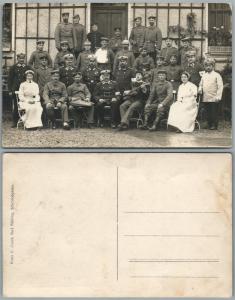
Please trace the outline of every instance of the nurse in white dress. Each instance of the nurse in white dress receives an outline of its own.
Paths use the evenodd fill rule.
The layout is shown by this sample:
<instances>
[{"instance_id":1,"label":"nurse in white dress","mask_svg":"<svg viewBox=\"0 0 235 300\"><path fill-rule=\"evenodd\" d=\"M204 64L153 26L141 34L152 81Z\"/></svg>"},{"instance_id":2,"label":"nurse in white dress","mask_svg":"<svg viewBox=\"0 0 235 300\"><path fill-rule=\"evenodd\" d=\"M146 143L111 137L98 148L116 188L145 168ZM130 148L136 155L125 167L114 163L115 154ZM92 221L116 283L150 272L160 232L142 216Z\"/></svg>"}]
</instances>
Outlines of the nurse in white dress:
<instances>
[{"instance_id":1,"label":"nurse in white dress","mask_svg":"<svg viewBox=\"0 0 235 300\"><path fill-rule=\"evenodd\" d=\"M190 75L188 72L184 71L181 76L182 83L179 87L177 97L177 101L172 104L170 108L168 120L168 124L176 128L182 132L193 132L198 111L198 105L196 101L197 95L197 86L189 81Z\"/></svg>"},{"instance_id":2,"label":"nurse in white dress","mask_svg":"<svg viewBox=\"0 0 235 300\"><path fill-rule=\"evenodd\" d=\"M23 121L26 129L43 127L42 126L42 122L41 118L43 109L42 108L40 101L39 91L39 87L38 84L33 81L34 72L31 70L27 70L25 73L26 77L26 81L22 83L21 84L19 90L19 104L20 108L25 110L25 113L22 118Z\"/></svg>"}]
</instances>

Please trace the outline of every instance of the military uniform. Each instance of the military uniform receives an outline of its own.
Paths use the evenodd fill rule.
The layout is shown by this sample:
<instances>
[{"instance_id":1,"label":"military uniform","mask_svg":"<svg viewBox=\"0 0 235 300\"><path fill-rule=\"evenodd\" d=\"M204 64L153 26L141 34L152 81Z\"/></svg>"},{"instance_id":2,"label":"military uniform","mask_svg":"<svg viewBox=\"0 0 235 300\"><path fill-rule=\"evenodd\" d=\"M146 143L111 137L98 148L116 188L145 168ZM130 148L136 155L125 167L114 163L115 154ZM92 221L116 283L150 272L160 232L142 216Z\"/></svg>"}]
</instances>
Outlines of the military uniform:
<instances>
[{"instance_id":1,"label":"military uniform","mask_svg":"<svg viewBox=\"0 0 235 300\"><path fill-rule=\"evenodd\" d=\"M166 70L166 66L161 65L163 66L158 66L155 68L151 70L151 77L150 75L151 79L151 82L154 83L158 82L159 78L158 80L158 71L161 70Z\"/></svg>"},{"instance_id":2,"label":"military uniform","mask_svg":"<svg viewBox=\"0 0 235 300\"><path fill-rule=\"evenodd\" d=\"M190 79L188 79L198 87L201 79L200 71L201 73L204 69L204 68L200 63L196 62L195 63L189 64L189 63L183 67L183 70L188 72L190 75Z\"/></svg>"},{"instance_id":3,"label":"military uniform","mask_svg":"<svg viewBox=\"0 0 235 300\"><path fill-rule=\"evenodd\" d=\"M54 68L57 69L64 66L64 56L68 54L72 54L71 53L68 49L67 51L59 51L56 55L54 62ZM76 63L75 58L74 60L74 66Z\"/></svg>"},{"instance_id":4,"label":"military uniform","mask_svg":"<svg viewBox=\"0 0 235 300\"><path fill-rule=\"evenodd\" d=\"M173 89L174 90L176 90L177 91L179 86L181 82L181 75L183 71L181 67L182 66L176 65L169 65L165 67L165 69L167 73L167 80L172 83Z\"/></svg>"},{"instance_id":5,"label":"military uniform","mask_svg":"<svg viewBox=\"0 0 235 300\"><path fill-rule=\"evenodd\" d=\"M96 66L92 67L88 65L82 70L82 72L83 82L86 84L91 94L93 97L93 95L95 87L100 80L100 69ZM93 98L92 96L92 100L93 100Z\"/></svg>"},{"instance_id":6,"label":"military uniform","mask_svg":"<svg viewBox=\"0 0 235 300\"><path fill-rule=\"evenodd\" d=\"M87 84L81 83L77 83L75 82L67 88L68 95L69 99L69 110L73 117L77 126L78 120L78 114L77 107L73 105L73 100L76 99L80 99L85 100L85 99L89 101L91 100L91 94L89 90L86 85ZM87 120L88 124L92 124L94 121L94 105L89 106L91 107L80 107L80 109L83 109L87 111L88 115L88 116Z\"/></svg>"},{"instance_id":7,"label":"military uniform","mask_svg":"<svg viewBox=\"0 0 235 300\"><path fill-rule=\"evenodd\" d=\"M92 54L91 51L86 51L86 50L82 52L81 52L78 57L77 59L77 63L76 63L78 70L82 70L81 71L87 66L89 61L88 56Z\"/></svg>"},{"instance_id":8,"label":"military uniform","mask_svg":"<svg viewBox=\"0 0 235 300\"><path fill-rule=\"evenodd\" d=\"M109 46L114 53L115 54L120 50L122 49L122 38L121 36L119 37L115 36L111 38L109 42Z\"/></svg>"},{"instance_id":9,"label":"military uniform","mask_svg":"<svg viewBox=\"0 0 235 300\"><path fill-rule=\"evenodd\" d=\"M186 65L187 65L188 62L187 57L187 52L191 50L197 51L196 50L196 48L194 46L190 45L186 48L182 47L181 48L179 51L179 57L180 63L182 67Z\"/></svg>"},{"instance_id":10,"label":"military uniform","mask_svg":"<svg viewBox=\"0 0 235 300\"><path fill-rule=\"evenodd\" d=\"M173 98L173 88L170 82L166 81L159 81L153 84L150 93L149 97L146 103L145 110L144 108L145 122L147 123L152 113L156 113L156 118L158 121L163 118L165 114L169 109L169 107ZM163 105L159 108L159 104Z\"/></svg>"},{"instance_id":11,"label":"military uniform","mask_svg":"<svg viewBox=\"0 0 235 300\"><path fill-rule=\"evenodd\" d=\"M46 106L47 115L49 120L51 120L54 124L55 120L55 108L58 102L62 103L61 104L60 111L61 109L61 115L63 123L68 121L68 108L66 103L67 97L67 92L65 84L59 81L58 82L50 81L44 87L43 96Z\"/></svg>"},{"instance_id":12,"label":"military uniform","mask_svg":"<svg viewBox=\"0 0 235 300\"><path fill-rule=\"evenodd\" d=\"M36 69L41 65L40 60L40 58L42 55L47 57L48 62L48 66L51 67L52 67L52 60L50 55L47 51L41 50L43 51L38 50L34 50L36 51L33 51L28 62L28 65L33 68Z\"/></svg>"},{"instance_id":13,"label":"military uniform","mask_svg":"<svg viewBox=\"0 0 235 300\"><path fill-rule=\"evenodd\" d=\"M26 71L32 69L24 63L24 64L17 63L12 66L11 66L9 70L8 81L8 89L12 94L12 112L13 126L16 126L17 123L19 118L18 113L17 99L16 98L15 91L18 91L21 83L25 81L25 73Z\"/></svg>"},{"instance_id":14,"label":"military uniform","mask_svg":"<svg viewBox=\"0 0 235 300\"><path fill-rule=\"evenodd\" d=\"M135 61L135 57L133 53L133 51L127 50L121 49L123 50L119 50L115 56L114 62L114 66L113 69L115 73L115 69L118 67L119 59L120 56L127 56L127 66L131 68L133 67Z\"/></svg>"},{"instance_id":15,"label":"military uniform","mask_svg":"<svg viewBox=\"0 0 235 300\"><path fill-rule=\"evenodd\" d=\"M154 68L155 67L153 58L148 55L144 57L145 56L139 55L136 59L134 64L134 68L136 71L140 71L144 73L147 71L148 71Z\"/></svg>"},{"instance_id":16,"label":"military uniform","mask_svg":"<svg viewBox=\"0 0 235 300\"><path fill-rule=\"evenodd\" d=\"M153 59L155 60L156 54L156 49L159 51L161 49L162 41L162 33L160 29L156 26L150 26L146 28L145 41L145 47L146 47L148 52Z\"/></svg>"},{"instance_id":17,"label":"military uniform","mask_svg":"<svg viewBox=\"0 0 235 300\"><path fill-rule=\"evenodd\" d=\"M75 67L71 66L64 66L66 67L61 67L59 70L60 77L60 81L64 83L66 87L67 87L73 83L74 82L73 78L77 71L77 69Z\"/></svg>"},{"instance_id":18,"label":"military uniform","mask_svg":"<svg viewBox=\"0 0 235 300\"><path fill-rule=\"evenodd\" d=\"M79 54L83 49L84 43L86 39L86 30L84 25L77 23L79 24L73 24L74 36L74 50L76 58L77 58Z\"/></svg>"},{"instance_id":19,"label":"military uniform","mask_svg":"<svg viewBox=\"0 0 235 300\"><path fill-rule=\"evenodd\" d=\"M146 32L146 27L145 27L141 25L139 26L137 26L132 29L131 32L129 39L130 42L132 46L132 50L136 58L138 56L140 52L140 47L141 49L144 45Z\"/></svg>"},{"instance_id":20,"label":"military uniform","mask_svg":"<svg viewBox=\"0 0 235 300\"><path fill-rule=\"evenodd\" d=\"M104 81L98 83L95 88L94 93L94 98L97 104L96 105L98 118L102 125L104 122L104 106L108 105L111 106L111 120L112 124L118 124L120 118L119 107L119 99L114 95L118 92L117 83L114 81L109 80L108 82L104 82ZM99 99L103 99L106 101L103 103L99 102ZM112 98L116 98L118 100L112 103Z\"/></svg>"},{"instance_id":21,"label":"military uniform","mask_svg":"<svg viewBox=\"0 0 235 300\"><path fill-rule=\"evenodd\" d=\"M91 31L91 32L87 34L87 38L91 43L91 51L93 52L97 51L95 50L101 47L101 39L104 35L98 31Z\"/></svg>"},{"instance_id":22,"label":"military uniform","mask_svg":"<svg viewBox=\"0 0 235 300\"><path fill-rule=\"evenodd\" d=\"M69 49L72 50L74 49L76 37L75 39L75 33L74 28L72 23L67 23L61 22L56 26L55 33L55 41L56 47L59 51L61 43L59 42L63 41L67 41L69 45Z\"/></svg>"},{"instance_id":23,"label":"military uniform","mask_svg":"<svg viewBox=\"0 0 235 300\"><path fill-rule=\"evenodd\" d=\"M42 97L45 84L51 81L51 74L52 68L47 66L45 67L44 67L41 65L35 72L35 82L38 83L39 87L40 95Z\"/></svg>"},{"instance_id":24,"label":"military uniform","mask_svg":"<svg viewBox=\"0 0 235 300\"><path fill-rule=\"evenodd\" d=\"M117 86L118 90L121 94L122 95L124 91L131 90L131 79L135 76L134 71L133 69L129 68L128 67L123 69L124 68L119 67L114 73L113 75L116 82L117 82Z\"/></svg>"},{"instance_id":25,"label":"military uniform","mask_svg":"<svg viewBox=\"0 0 235 300\"><path fill-rule=\"evenodd\" d=\"M177 62L179 59L179 53L177 48L170 46L172 47L165 47L161 49L160 54L160 55L164 57L164 61L166 65L168 65L170 61L171 56L174 55L177 57Z\"/></svg>"}]
</instances>

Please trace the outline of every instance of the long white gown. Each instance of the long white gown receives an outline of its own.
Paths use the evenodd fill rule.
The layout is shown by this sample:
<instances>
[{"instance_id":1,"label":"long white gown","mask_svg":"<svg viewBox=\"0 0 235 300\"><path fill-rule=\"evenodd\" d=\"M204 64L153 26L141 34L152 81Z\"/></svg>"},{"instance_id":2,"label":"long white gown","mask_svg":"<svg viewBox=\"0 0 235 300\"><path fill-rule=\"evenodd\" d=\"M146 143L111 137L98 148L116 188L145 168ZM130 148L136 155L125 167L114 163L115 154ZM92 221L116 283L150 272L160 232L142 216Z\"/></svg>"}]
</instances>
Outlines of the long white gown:
<instances>
[{"instance_id":1,"label":"long white gown","mask_svg":"<svg viewBox=\"0 0 235 300\"><path fill-rule=\"evenodd\" d=\"M25 113L22 119L24 123L26 128L29 128L42 127L41 115L43 110L40 101L39 91L39 87L37 83L33 82L25 81L25 82L21 83L19 90L19 100L20 100L19 104L20 108L24 109ZM36 102L32 104L28 102L32 100Z\"/></svg>"},{"instance_id":2,"label":"long white gown","mask_svg":"<svg viewBox=\"0 0 235 300\"><path fill-rule=\"evenodd\" d=\"M197 116L198 110L198 105L196 101L197 91L197 86L194 84L188 81L186 84L182 83L179 87L177 97L177 101L171 105L169 113L168 121L168 125L174 126L183 132L193 132L195 125L195 121Z\"/></svg>"}]
</instances>

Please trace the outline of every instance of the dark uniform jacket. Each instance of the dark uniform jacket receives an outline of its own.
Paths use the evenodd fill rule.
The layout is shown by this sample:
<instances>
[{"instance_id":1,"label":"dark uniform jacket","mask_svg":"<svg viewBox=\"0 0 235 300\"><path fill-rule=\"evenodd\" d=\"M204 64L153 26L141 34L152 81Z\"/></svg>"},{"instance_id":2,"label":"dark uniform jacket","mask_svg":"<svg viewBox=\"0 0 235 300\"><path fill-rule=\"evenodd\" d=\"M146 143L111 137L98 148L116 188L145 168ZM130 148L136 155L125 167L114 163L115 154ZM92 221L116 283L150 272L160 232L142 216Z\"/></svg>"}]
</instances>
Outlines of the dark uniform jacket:
<instances>
[{"instance_id":1,"label":"dark uniform jacket","mask_svg":"<svg viewBox=\"0 0 235 300\"><path fill-rule=\"evenodd\" d=\"M65 84L59 81L57 82L50 81L44 86L43 97L44 100L46 104L49 103L55 104L56 105L58 101L64 103L67 99L67 92Z\"/></svg>"},{"instance_id":2,"label":"dark uniform jacket","mask_svg":"<svg viewBox=\"0 0 235 300\"><path fill-rule=\"evenodd\" d=\"M52 60L50 54L46 51L42 50L44 51L34 50L36 51L33 51L28 62L28 64L29 66L34 68L36 69L41 65L40 60L40 58L42 54L46 56L48 60L48 66L51 67L52 67Z\"/></svg>"},{"instance_id":3,"label":"dark uniform jacket","mask_svg":"<svg viewBox=\"0 0 235 300\"><path fill-rule=\"evenodd\" d=\"M121 50L122 48L122 36L118 37L115 36L111 38L109 42L109 46L116 55L117 51Z\"/></svg>"},{"instance_id":4,"label":"dark uniform jacket","mask_svg":"<svg viewBox=\"0 0 235 300\"><path fill-rule=\"evenodd\" d=\"M164 47L166 48L162 48L160 54L160 55L164 57L164 60L165 64L169 64L170 58L172 55L176 55L177 57L177 63L179 59L179 53L177 48L173 47Z\"/></svg>"},{"instance_id":5,"label":"dark uniform jacket","mask_svg":"<svg viewBox=\"0 0 235 300\"><path fill-rule=\"evenodd\" d=\"M108 104L110 104L112 98L116 98L115 93L119 92L118 91L117 83L115 81L111 81L111 79L109 82L105 82L103 81L98 83L95 88L94 93L94 98L97 103L100 100L98 99L102 99L106 100L107 105Z\"/></svg>"},{"instance_id":6,"label":"dark uniform jacket","mask_svg":"<svg viewBox=\"0 0 235 300\"><path fill-rule=\"evenodd\" d=\"M154 68L155 67L153 58L148 55L144 57L141 55L139 55L136 59L134 65L134 69L137 71L146 72L144 71L149 71L149 70Z\"/></svg>"},{"instance_id":7,"label":"dark uniform jacket","mask_svg":"<svg viewBox=\"0 0 235 300\"><path fill-rule=\"evenodd\" d=\"M77 63L76 63L78 70L81 70L87 66L89 61L88 58L89 55L91 55L91 51L84 51L80 53L77 59Z\"/></svg>"},{"instance_id":8,"label":"dark uniform jacket","mask_svg":"<svg viewBox=\"0 0 235 300\"><path fill-rule=\"evenodd\" d=\"M154 26L150 26L146 28L145 41L145 47L147 48L148 52L153 52L157 49L159 50L161 49L162 41L162 33L160 29L158 27ZM156 49L155 47L156 45Z\"/></svg>"},{"instance_id":9,"label":"dark uniform jacket","mask_svg":"<svg viewBox=\"0 0 235 300\"><path fill-rule=\"evenodd\" d=\"M70 103L71 102L74 100L71 98L81 98L82 100L87 99L89 99L90 101L91 95L86 85L87 84L81 83L74 83L68 87L67 90Z\"/></svg>"},{"instance_id":10,"label":"dark uniform jacket","mask_svg":"<svg viewBox=\"0 0 235 300\"><path fill-rule=\"evenodd\" d=\"M130 35L129 40L132 46L132 51L135 53L140 53L139 48L144 46L146 31L146 27L142 26L136 26L131 30L131 34Z\"/></svg>"},{"instance_id":11,"label":"dark uniform jacket","mask_svg":"<svg viewBox=\"0 0 235 300\"><path fill-rule=\"evenodd\" d=\"M127 50L122 50L124 49L120 50L119 50L115 56L114 62L114 66L113 68L115 73L115 69L118 67L119 61L119 57L122 56L127 56L128 58L127 63L128 67L132 68L134 64L135 60L135 55L134 57L133 51Z\"/></svg>"},{"instance_id":12,"label":"dark uniform jacket","mask_svg":"<svg viewBox=\"0 0 235 300\"><path fill-rule=\"evenodd\" d=\"M133 69L126 67L128 68L123 69L119 67L120 68L117 68L114 74L113 73L114 78L117 83L117 87L119 92L122 94L123 94L123 92L127 90L131 90L132 86L131 85L131 80L134 76L134 72Z\"/></svg>"},{"instance_id":13,"label":"dark uniform jacket","mask_svg":"<svg viewBox=\"0 0 235 300\"><path fill-rule=\"evenodd\" d=\"M75 40L75 34L72 23L62 23L64 22L57 24L55 31L55 40L56 48L59 49L60 49L60 42L63 41L67 41L69 44L69 48L72 49L74 48Z\"/></svg>"},{"instance_id":14,"label":"dark uniform jacket","mask_svg":"<svg viewBox=\"0 0 235 300\"><path fill-rule=\"evenodd\" d=\"M59 69L60 75L60 81L64 83L66 87L67 87L73 83L74 82L73 78L77 71L77 68L73 67L62 67Z\"/></svg>"},{"instance_id":15,"label":"dark uniform jacket","mask_svg":"<svg viewBox=\"0 0 235 300\"><path fill-rule=\"evenodd\" d=\"M183 67L183 70L187 71L190 75L190 79L189 80L197 86L199 86L200 80L201 80L201 76L199 72L203 71L204 69L202 65L200 63L196 62L195 63L190 65L191 64L187 64L187 65Z\"/></svg>"},{"instance_id":16,"label":"dark uniform jacket","mask_svg":"<svg viewBox=\"0 0 235 300\"><path fill-rule=\"evenodd\" d=\"M12 66L11 66L9 70L8 81L8 88L9 92L13 92L18 91L21 83L25 81L25 72L31 68L25 64L21 64L17 63Z\"/></svg>"},{"instance_id":17,"label":"dark uniform jacket","mask_svg":"<svg viewBox=\"0 0 235 300\"><path fill-rule=\"evenodd\" d=\"M181 82L181 75L183 70L182 70L181 66L177 65L169 65L165 67L165 69L167 72L167 79L172 85L174 90L178 90L178 88Z\"/></svg>"},{"instance_id":18,"label":"dark uniform jacket","mask_svg":"<svg viewBox=\"0 0 235 300\"><path fill-rule=\"evenodd\" d=\"M45 84L51 81L51 74L52 68L50 67L45 67L41 66L36 70L35 75L35 82L38 83L39 87L40 95L44 94L43 93L44 88Z\"/></svg>"},{"instance_id":19,"label":"dark uniform jacket","mask_svg":"<svg viewBox=\"0 0 235 300\"><path fill-rule=\"evenodd\" d=\"M151 70L151 74L150 79L151 77L150 81L153 83L154 83L158 81L158 70L166 70L166 66L162 66L158 67L157 65L157 67Z\"/></svg>"},{"instance_id":20,"label":"dark uniform jacket","mask_svg":"<svg viewBox=\"0 0 235 300\"><path fill-rule=\"evenodd\" d=\"M162 81L164 82L157 81L159 82L154 83L151 89L149 97L147 101L147 104L156 104L160 103L164 105L164 106L168 106L171 104L173 97L173 89L171 83L167 81Z\"/></svg>"},{"instance_id":21,"label":"dark uniform jacket","mask_svg":"<svg viewBox=\"0 0 235 300\"><path fill-rule=\"evenodd\" d=\"M59 51L56 55L54 62L54 68L57 69L63 66L64 66L64 55L68 54L72 54L71 53L68 49L67 51ZM74 65L75 63L75 58L74 60Z\"/></svg>"},{"instance_id":22,"label":"dark uniform jacket","mask_svg":"<svg viewBox=\"0 0 235 300\"><path fill-rule=\"evenodd\" d=\"M84 26L85 25L79 24L73 24L74 36L74 48L78 51L82 51L84 42L85 42L86 38L86 30Z\"/></svg>"},{"instance_id":23,"label":"dark uniform jacket","mask_svg":"<svg viewBox=\"0 0 235 300\"><path fill-rule=\"evenodd\" d=\"M92 52L95 52L97 48L100 48L101 46L101 37L105 36L104 35L98 31L91 31L91 32L87 34L87 38L91 43L91 48Z\"/></svg>"},{"instance_id":24,"label":"dark uniform jacket","mask_svg":"<svg viewBox=\"0 0 235 300\"><path fill-rule=\"evenodd\" d=\"M92 95L93 95L94 89L96 85L100 80L100 69L96 66L92 67L88 65L83 70L82 68L82 73L83 81L87 86Z\"/></svg>"}]
</instances>

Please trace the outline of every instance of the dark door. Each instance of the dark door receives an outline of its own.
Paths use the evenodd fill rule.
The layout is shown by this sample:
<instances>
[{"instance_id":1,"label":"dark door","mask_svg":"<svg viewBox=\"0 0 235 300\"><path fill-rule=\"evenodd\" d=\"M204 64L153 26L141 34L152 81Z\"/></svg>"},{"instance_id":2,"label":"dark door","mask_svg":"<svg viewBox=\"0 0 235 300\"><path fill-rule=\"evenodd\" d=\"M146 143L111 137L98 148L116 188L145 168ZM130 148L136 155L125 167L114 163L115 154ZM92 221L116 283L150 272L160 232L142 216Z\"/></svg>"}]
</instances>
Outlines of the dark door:
<instances>
[{"instance_id":1,"label":"dark door","mask_svg":"<svg viewBox=\"0 0 235 300\"><path fill-rule=\"evenodd\" d=\"M91 23L95 23L94 22L98 24L99 31L109 38L112 37L114 30L115 27L121 27L123 36L123 38L127 38L127 20L128 22L127 15L127 4L104 4L96 3L98 4L93 3L92 5L91 3Z\"/></svg>"}]
</instances>

